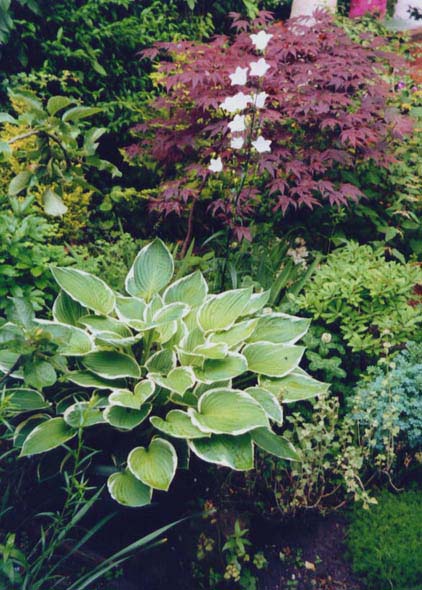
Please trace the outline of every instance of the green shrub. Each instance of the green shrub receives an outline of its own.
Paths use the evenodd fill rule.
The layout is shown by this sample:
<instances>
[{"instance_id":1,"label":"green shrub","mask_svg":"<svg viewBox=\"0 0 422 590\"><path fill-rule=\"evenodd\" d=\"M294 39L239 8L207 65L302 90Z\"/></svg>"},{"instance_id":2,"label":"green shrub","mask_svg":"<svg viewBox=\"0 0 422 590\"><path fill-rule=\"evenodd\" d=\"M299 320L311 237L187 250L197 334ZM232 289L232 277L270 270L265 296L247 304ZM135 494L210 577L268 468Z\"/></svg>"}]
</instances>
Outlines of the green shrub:
<instances>
[{"instance_id":1,"label":"green shrub","mask_svg":"<svg viewBox=\"0 0 422 590\"><path fill-rule=\"evenodd\" d=\"M378 499L378 503L369 510L355 509L348 532L348 545L354 571L365 579L367 590L417 590L420 586L422 575L422 494L418 491L408 491L397 495L386 492L381 493Z\"/></svg>"}]
</instances>

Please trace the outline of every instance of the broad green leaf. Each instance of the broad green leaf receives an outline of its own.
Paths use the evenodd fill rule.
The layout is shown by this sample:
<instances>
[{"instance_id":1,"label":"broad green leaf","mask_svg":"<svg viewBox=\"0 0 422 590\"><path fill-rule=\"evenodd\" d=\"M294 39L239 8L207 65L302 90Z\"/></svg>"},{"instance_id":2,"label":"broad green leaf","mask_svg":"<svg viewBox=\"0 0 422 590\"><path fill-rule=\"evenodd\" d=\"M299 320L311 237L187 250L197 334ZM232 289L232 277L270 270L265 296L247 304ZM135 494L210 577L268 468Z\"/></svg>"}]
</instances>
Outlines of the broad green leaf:
<instances>
[{"instance_id":1,"label":"broad green leaf","mask_svg":"<svg viewBox=\"0 0 422 590\"><path fill-rule=\"evenodd\" d=\"M27 188L32 178L32 173L28 171L22 171L13 178L9 185L8 192L9 196L15 196L17 195Z\"/></svg>"},{"instance_id":2,"label":"broad green leaf","mask_svg":"<svg viewBox=\"0 0 422 590\"><path fill-rule=\"evenodd\" d=\"M144 379L136 384L134 389L134 393L137 398L141 399L143 403L149 399L153 395L155 391L155 386L154 382L148 379Z\"/></svg>"},{"instance_id":3,"label":"broad green leaf","mask_svg":"<svg viewBox=\"0 0 422 590\"><path fill-rule=\"evenodd\" d=\"M243 348L242 353L247 359L249 370L256 373L263 374L268 376L281 377L285 376L298 366L305 350L304 347L292 345L269 343L271 342L259 342L249 344Z\"/></svg>"},{"instance_id":4,"label":"broad green leaf","mask_svg":"<svg viewBox=\"0 0 422 590\"><path fill-rule=\"evenodd\" d=\"M144 484L132 475L130 471L126 469L126 471L112 474L108 479L107 484L108 490L112 498L120 504L129 507L142 507L151 503L152 493L152 489Z\"/></svg>"},{"instance_id":5,"label":"broad green leaf","mask_svg":"<svg viewBox=\"0 0 422 590\"><path fill-rule=\"evenodd\" d=\"M283 412L279 402L276 397L269 391L261 387L251 387L246 389L246 392L258 402L264 410L269 418L274 421L281 424L283 420Z\"/></svg>"},{"instance_id":6,"label":"broad green leaf","mask_svg":"<svg viewBox=\"0 0 422 590\"><path fill-rule=\"evenodd\" d=\"M163 242L158 239L156 239L141 250L137 256L126 278L126 289L128 293L136 297L140 297L149 301L153 295L160 292L170 281L174 271L174 264L173 259Z\"/></svg>"},{"instance_id":7,"label":"broad green leaf","mask_svg":"<svg viewBox=\"0 0 422 590\"><path fill-rule=\"evenodd\" d=\"M221 332L212 333L209 337L210 342L227 344L229 347L233 347L245 342L253 333L258 322L258 318L250 320L246 320L236 324L228 330Z\"/></svg>"},{"instance_id":8,"label":"broad green leaf","mask_svg":"<svg viewBox=\"0 0 422 590\"><path fill-rule=\"evenodd\" d=\"M40 327L45 334L49 334L55 344L59 345L58 353L65 356L84 356L93 350L93 342L89 335L81 329L71 325L54 322L47 320L36 320L36 324Z\"/></svg>"},{"instance_id":9,"label":"broad green leaf","mask_svg":"<svg viewBox=\"0 0 422 590\"><path fill-rule=\"evenodd\" d=\"M42 202L44 210L46 214L55 217L61 217L68 211L68 207L64 203L60 196L51 189L49 188L44 191L42 198Z\"/></svg>"},{"instance_id":10,"label":"broad green leaf","mask_svg":"<svg viewBox=\"0 0 422 590\"><path fill-rule=\"evenodd\" d=\"M52 271L54 278L61 288L73 299L82 305L102 315L107 315L112 312L115 302L115 297L113 291L100 279L93 275L77 269L69 268L53 267Z\"/></svg>"},{"instance_id":11,"label":"broad green leaf","mask_svg":"<svg viewBox=\"0 0 422 590\"><path fill-rule=\"evenodd\" d=\"M9 350L0 350L0 371L3 373L9 373L18 362L21 356L20 354Z\"/></svg>"},{"instance_id":12,"label":"broad green leaf","mask_svg":"<svg viewBox=\"0 0 422 590\"><path fill-rule=\"evenodd\" d=\"M57 417L46 421L35 427L26 438L22 448L21 455L23 457L37 454L45 452L62 445L76 435L76 430L68 426L63 418Z\"/></svg>"},{"instance_id":13,"label":"broad green leaf","mask_svg":"<svg viewBox=\"0 0 422 590\"><path fill-rule=\"evenodd\" d=\"M195 384L195 377L191 367L177 367L173 369L165 376L158 374L154 374L150 373L150 378L152 379L160 386L176 393L182 395Z\"/></svg>"},{"instance_id":14,"label":"broad green leaf","mask_svg":"<svg viewBox=\"0 0 422 590\"><path fill-rule=\"evenodd\" d=\"M135 387L135 391L133 393L127 389L117 390L112 392L109 397L109 403L112 405L128 408L139 410L144 403L152 396L155 390L155 384L149 380L140 381Z\"/></svg>"},{"instance_id":15,"label":"broad green leaf","mask_svg":"<svg viewBox=\"0 0 422 590\"><path fill-rule=\"evenodd\" d=\"M55 384L57 380L57 375L55 369L49 362L37 359L33 359L32 361L28 362L24 365L24 376L26 384L37 389L42 389L45 387L49 387Z\"/></svg>"},{"instance_id":16,"label":"broad green leaf","mask_svg":"<svg viewBox=\"0 0 422 590\"><path fill-rule=\"evenodd\" d=\"M270 297L271 290L268 290L261 293L252 294L241 315L241 316L254 315L264 307L267 303Z\"/></svg>"},{"instance_id":17,"label":"broad green leaf","mask_svg":"<svg viewBox=\"0 0 422 590\"><path fill-rule=\"evenodd\" d=\"M138 410L128 408L115 405L107 407L104 411L104 419L111 425L116 428L124 430L132 430L144 421L150 413L152 408L151 404L145 404Z\"/></svg>"},{"instance_id":18,"label":"broad green leaf","mask_svg":"<svg viewBox=\"0 0 422 590\"><path fill-rule=\"evenodd\" d=\"M280 458L291 461L300 461L300 457L294 447L286 438L279 436L267 429L263 428L259 428L251 432L251 436L256 445L267 452Z\"/></svg>"},{"instance_id":19,"label":"broad green leaf","mask_svg":"<svg viewBox=\"0 0 422 590\"><path fill-rule=\"evenodd\" d=\"M248 367L245 357L243 355L236 353L230 353L225 359L206 359L203 364L202 368L198 366L194 368L195 375L198 380L203 382L210 383L234 378L247 371Z\"/></svg>"},{"instance_id":20,"label":"broad green leaf","mask_svg":"<svg viewBox=\"0 0 422 590\"><path fill-rule=\"evenodd\" d=\"M228 355L229 351L228 345L222 342L216 343L206 341L205 343L200 345L194 349L193 353L210 359L224 359Z\"/></svg>"},{"instance_id":21,"label":"broad green leaf","mask_svg":"<svg viewBox=\"0 0 422 590\"><path fill-rule=\"evenodd\" d=\"M253 399L250 395L243 391L224 388L210 390L201 396L198 403L198 410L189 407L188 412L192 420L193 424L206 433L239 435L247 432L255 428L269 426L267 415L259 403Z\"/></svg>"},{"instance_id":22,"label":"broad green leaf","mask_svg":"<svg viewBox=\"0 0 422 590\"><path fill-rule=\"evenodd\" d=\"M147 369L151 373L155 373L166 374L170 372L176 365L177 360L176 355L173 351L169 349L165 349L157 352L151 356L148 360L145 365Z\"/></svg>"},{"instance_id":23,"label":"broad green leaf","mask_svg":"<svg viewBox=\"0 0 422 590\"><path fill-rule=\"evenodd\" d=\"M101 410L97 407L93 407L90 403L85 401L86 402L77 402L66 409L63 415L63 417L67 424L72 427L77 429L92 426L100 423L104 423L104 419Z\"/></svg>"},{"instance_id":24,"label":"broad green leaf","mask_svg":"<svg viewBox=\"0 0 422 590\"><path fill-rule=\"evenodd\" d=\"M72 371L67 374L67 379L71 382L83 387L89 388L106 389L112 390L116 389L120 389L124 387L124 381L120 380L112 380L104 379L88 371Z\"/></svg>"},{"instance_id":25,"label":"broad green leaf","mask_svg":"<svg viewBox=\"0 0 422 590\"><path fill-rule=\"evenodd\" d=\"M140 369L133 357L123 353L112 351L99 351L97 352L93 352L85 356L83 360L84 366L90 371L106 379L129 378L133 378L135 379L140 377Z\"/></svg>"},{"instance_id":26,"label":"broad green leaf","mask_svg":"<svg viewBox=\"0 0 422 590\"><path fill-rule=\"evenodd\" d=\"M62 122L72 122L87 118L92 116L102 111L102 109L96 107L76 106L66 111L62 116Z\"/></svg>"},{"instance_id":27,"label":"broad green leaf","mask_svg":"<svg viewBox=\"0 0 422 590\"><path fill-rule=\"evenodd\" d=\"M198 439L189 441L189 445L192 451L201 459L207 462L224 466L239 471L245 471L253 469L254 465L253 444L249 433L240 436L214 435L209 438Z\"/></svg>"},{"instance_id":28,"label":"broad green leaf","mask_svg":"<svg viewBox=\"0 0 422 590\"><path fill-rule=\"evenodd\" d=\"M75 103L75 100L71 98L63 96L51 96L47 103L47 110L50 115L53 116L58 112L63 109Z\"/></svg>"},{"instance_id":29,"label":"broad green leaf","mask_svg":"<svg viewBox=\"0 0 422 590\"><path fill-rule=\"evenodd\" d=\"M176 438L189 439L204 438L204 433L192 424L192 422L188 414L180 410L171 410L167 415L165 419L155 416L151 417L150 421L155 428L168 435Z\"/></svg>"},{"instance_id":30,"label":"broad green leaf","mask_svg":"<svg viewBox=\"0 0 422 590\"><path fill-rule=\"evenodd\" d=\"M114 318L97 316L91 315L93 316L84 316L79 319L79 323L85 326L94 334L98 335L104 332L113 333L118 336L125 338L131 337L132 333L126 324Z\"/></svg>"},{"instance_id":31,"label":"broad green leaf","mask_svg":"<svg viewBox=\"0 0 422 590\"><path fill-rule=\"evenodd\" d=\"M35 390L24 388L13 388L5 390L4 394L8 402L7 409L17 413L48 408L50 404L45 400L41 393Z\"/></svg>"},{"instance_id":32,"label":"broad green leaf","mask_svg":"<svg viewBox=\"0 0 422 590\"><path fill-rule=\"evenodd\" d=\"M148 448L140 447L134 448L130 453L128 457L128 467L134 476L146 485L154 489L168 491L175 474L177 467L177 455L175 449L168 441L158 438L152 440Z\"/></svg>"},{"instance_id":33,"label":"broad green leaf","mask_svg":"<svg viewBox=\"0 0 422 590\"><path fill-rule=\"evenodd\" d=\"M168 287L164 293L163 297L166 304L177 302L181 302L187 304L191 307L199 307L204 301L208 292L208 286L201 272L197 271L189 275L178 280Z\"/></svg>"},{"instance_id":34,"label":"broad green leaf","mask_svg":"<svg viewBox=\"0 0 422 590\"><path fill-rule=\"evenodd\" d=\"M152 323L158 325L174 321L181 319L189 313L190 309L186 304L176 302L165 306L156 312L153 316Z\"/></svg>"},{"instance_id":35,"label":"broad green leaf","mask_svg":"<svg viewBox=\"0 0 422 590\"><path fill-rule=\"evenodd\" d=\"M311 320L280 313L261 316L259 319L258 324L254 332L249 338L249 342L257 342L288 343L293 344L305 335L309 327Z\"/></svg>"},{"instance_id":36,"label":"broad green leaf","mask_svg":"<svg viewBox=\"0 0 422 590\"><path fill-rule=\"evenodd\" d=\"M66 324L77 326L80 318L86 315L87 311L82 305L73 299L65 292L61 291L54 302L53 309L53 316L55 321Z\"/></svg>"},{"instance_id":37,"label":"broad green leaf","mask_svg":"<svg viewBox=\"0 0 422 590\"><path fill-rule=\"evenodd\" d=\"M201 328L205 332L222 330L230 328L241 314L249 301L252 294L252 288L247 288L227 291L218 295L209 296L205 303L200 307L198 315L198 321Z\"/></svg>"},{"instance_id":38,"label":"broad green leaf","mask_svg":"<svg viewBox=\"0 0 422 590\"><path fill-rule=\"evenodd\" d=\"M135 320L140 321L144 321L144 314L146 307L146 303L142 299L135 297L124 297L120 295L116 297L116 311L118 316L120 320L124 321Z\"/></svg>"},{"instance_id":39,"label":"broad green leaf","mask_svg":"<svg viewBox=\"0 0 422 590\"><path fill-rule=\"evenodd\" d=\"M155 328L157 341L161 344L167 343L173 338L177 331L178 327L178 323L176 321L172 321L166 324L162 324Z\"/></svg>"},{"instance_id":40,"label":"broad green leaf","mask_svg":"<svg viewBox=\"0 0 422 590\"><path fill-rule=\"evenodd\" d=\"M320 396L326 394L329 388L329 384L317 380L308 375L304 372L296 370L285 377L281 379L272 379L261 377L259 379L260 385L270 391L279 399L284 403L290 403L304 400Z\"/></svg>"}]
</instances>

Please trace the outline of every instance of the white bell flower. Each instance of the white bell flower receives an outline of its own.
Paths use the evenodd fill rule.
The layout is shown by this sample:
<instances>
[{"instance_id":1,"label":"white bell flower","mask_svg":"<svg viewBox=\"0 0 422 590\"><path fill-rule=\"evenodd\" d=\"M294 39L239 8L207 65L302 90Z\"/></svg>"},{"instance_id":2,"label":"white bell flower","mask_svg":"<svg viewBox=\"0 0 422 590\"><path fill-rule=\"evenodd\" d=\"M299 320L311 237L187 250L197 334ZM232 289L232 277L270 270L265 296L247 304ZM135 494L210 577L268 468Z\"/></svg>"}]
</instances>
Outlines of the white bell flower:
<instances>
[{"instance_id":1,"label":"white bell flower","mask_svg":"<svg viewBox=\"0 0 422 590\"><path fill-rule=\"evenodd\" d=\"M240 110L244 110L252 100L250 95L247 95L242 92L240 92L235 95L230 97L226 97L224 101L220 105L220 107L230 113L232 113Z\"/></svg>"},{"instance_id":2,"label":"white bell flower","mask_svg":"<svg viewBox=\"0 0 422 590\"><path fill-rule=\"evenodd\" d=\"M257 34L251 34L250 37L255 48L262 51L266 49L268 43L273 36L272 34L269 34L262 30Z\"/></svg>"},{"instance_id":3,"label":"white bell flower","mask_svg":"<svg viewBox=\"0 0 422 590\"><path fill-rule=\"evenodd\" d=\"M266 92L262 91L262 92L255 94L252 95L252 101L255 106L255 107L259 109L264 107L265 105L266 98L269 96Z\"/></svg>"},{"instance_id":4,"label":"white bell flower","mask_svg":"<svg viewBox=\"0 0 422 590\"><path fill-rule=\"evenodd\" d=\"M209 167L207 168L212 172L221 172L223 169L223 165L221 157L217 157L219 158L214 158L216 159L211 158Z\"/></svg>"},{"instance_id":5,"label":"white bell flower","mask_svg":"<svg viewBox=\"0 0 422 590\"><path fill-rule=\"evenodd\" d=\"M257 139L251 142L253 146L256 150L258 153L271 152L271 150L270 146L272 142L271 140L266 140L261 134Z\"/></svg>"},{"instance_id":6,"label":"white bell flower","mask_svg":"<svg viewBox=\"0 0 422 590\"><path fill-rule=\"evenodd\" d=\"M245 85L247 81L247 76L248 68L242 68L238 66L235 71L235 72L229 75L229 76L231 80L231 85Z\"/></svg>"},{"instance_id":7,"label":"white bell flower","mask_svg":"<svg viewBox=\"0 0 422 590\"><path fill-rule=\"evenodd\" d=\"M245 117L246 116L237 114L234 118L228 125L229 129L230 128L231 132L241 132L245 130L246 128L245 121Z\"/></svg>"},{"instance_id":8,"label":"white bell flower","mask_svg":"<svg viewBox=\"0 0 422 590\"><path fill-rule=\"evenodd\" d=\"M257 62L251 62L250 65L251 72L250 73L251 76L257 76L261 77L264 76L270 67L270 65L266 62L264 58L260 58Z\"/></svg>"},{"instance_id":9,"label":"white bell flower","mask_svg":"<svg viewBox=\"0 0 422 590\"><path fill-rule=\"evenodd\" d=\"M240 149L243 147L244 143L244 137L242 136L236 136L238 137L233 137L230 144L232 149Z\"/></svg>"}]
</instances>

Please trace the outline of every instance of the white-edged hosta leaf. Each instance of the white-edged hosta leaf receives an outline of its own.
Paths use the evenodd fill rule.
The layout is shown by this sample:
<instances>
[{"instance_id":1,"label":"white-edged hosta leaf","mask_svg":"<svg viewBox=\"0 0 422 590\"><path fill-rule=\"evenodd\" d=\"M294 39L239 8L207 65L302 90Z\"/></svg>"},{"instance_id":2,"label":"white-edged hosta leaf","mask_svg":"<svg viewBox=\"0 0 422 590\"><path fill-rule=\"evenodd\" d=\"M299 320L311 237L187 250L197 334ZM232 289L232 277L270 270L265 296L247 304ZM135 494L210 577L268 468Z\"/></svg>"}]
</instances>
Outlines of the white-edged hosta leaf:
<instances>
[{"instance_id":1,"label":"white-edged hosta leaf","mask_svg":"<svg viewBox=\"0 0 422 590\"><path fill-rule=\"evenodd\" d=\"M67 424L73 428L83 428L95 425L100 423L104 423L105 421L103 417L102 412L98 407L94 407L88 402L81 401L83 402L76 402L65 410L63 417Z\"/></svg>"},{"instance_id":2,"label":"white-edged hosta leaf","mask_svg":"<svg viewBox=\"0 0 422 590\"><path fill-rule=\"evenodd\" d=\"M246 357L249 370L256 373L276 377L282 377L286 375L296 368L300 362L304 352L305 348L301 346L281 344L277 344L268 342L257 342L246 345L241 352Z\"/></svg>"},{"instance_id":3,"label":"white-edged hosta leaf","mask_svg":"<svg viewBox=\"0 0 422 590\"><path fill-rule=\"evenodd\" d=\"M140 369L136 361L130 356L123 353L112 351L99 351L97 352L93 352L85 356L83 360L84 366L90 371L106 379L129 378L139 378L140 374Z\"/></svg>"},{"instance_id":4,"label":"white-edged hosta leaf","mask_svg":"<svg viewBox=\"0 0 422 590\"><path fill-rule=\"evenodd\" d=\"M134 393L136 397L140 399L143 403L149 399L153 395L155 391L155 386L154 382L149 379L144 379L136 384L134 389Z\"/></svg>"},{"instance_id":5,"label":"white-edged hosta leaf","mask_svg":"<svg viewBox=\"0 0 422 590\"><path fill-rule=\"evenodd\" d=\"M88 388L107 389L111 390L115 389L119 389L124 387L124 381L120 380L111 380L105 379L88 371L72 371L67 374L67 380L80 386Z\"/></svg>"},{"instance_id":6,"label":"white-edged hosta leaf","mask_svg":"<svg viewBox=\"0 0 422 590\"><path fill-rule=\"evenodd\" d=\"M147 369L150 373L156 373L165 374L169 373L172 369L176 367L177 360L176 355L171 349L165 349L153 354L148 360L145 365Z\"/></svg>"},{"instance_id":7,"label":"white-edged hosta leaf","mask_svg":"<svg viewBox=\"0 0 422 590\"><path fill-rule=\"evenodd\" d=\"M255 386L246 389L246 392L258 402L262 407L266 413L269 418L279 424L281 424L283 420L283 413L282 408L276 396L269 391L261 387Z\"/></svg>"},{"instance_id":8,"label":"white-edged hosta leaf","mask_svg":"<svg viewBox=\"0 0 422 590\"><path fill-rule=\"evenodd\" d=\"M191 367L176 367L169 372L166 376L164 375L150 373L149 377L155 381L160 386L176 393L182 396L185 392L195 384L195 376Z\"/></svg>"},{"instance_id":9,"label":"white-edged hosta leaf","mask_svg":"<svg viewBox=\"0 0 422 590\"><path fill-rule=\"evenodd\" d=\"M185 303L192 307L199 307L204 301L208 292L208 286L201 272L197 271L176 281L167 288L163 295L164 300L166 304L177 302Z\"/></svg>"},{"instance_id":10,"label":"white-edged hosta leaf","mask_svg":"<svg viewBox=\"0 0 422 590\"><path fill-rule=\"evenodd\" d=\"M188 314L190 310L189 306L183 303L176 303L178 302L166 305L153 314L152 323L157 326L181 319Z\"/></svg>"},{"instance_id":11,"label":"white-edged hosta leaf","mask_svg":"<svg viewBox=\"0 0 422 590\"><path fill-rule=\"evenodd\" d=\"M3 349L5 350L0 350L0 372L6 374L10 374L10 376L19 379L23 379L23 375L21 369L20 369L13 371L14 368L17 364L21 356L20 354L9 350ZM12 373L9 372L12 371Z\"/></svg>"},{"instance_id":12,"label":"white-edged hosta leaf","mask_svg":"<svg viewBox=\"0 0 422 590\"><path fill-rule=\"evenodd\" d=\"M260 293L252 294L250 298L241 315L241 316L254 315L264 307L267 303L269 299L271 291L269 290Z\"/></svg>"},{"instance_id":13,"label":"white-edged hosta leaf","mask_svg":"<svg viewBox=\"0 0 422 590\"><path fill-rule=\"evenodd\" d=\"M120 320L125 321L134 320L143 321L146 305L145 301L139 298L135 297L127 297L118 295L116 298L116 304L115 306L116 312Z\"/></svg>"},{"instance_id":14,"label":"white-edged hosta leaf","mask_svg":"<svg viewBox=\"0 0 422 590\"><path fill-rule=\"evenodd\" d=\"M150 417L150 421L155 428L163 433L176 438L189 439L203 438L205 436L203 432L193 425L191 420L188 414L180 410L172 410L167 414L165 419L155 416Z\"/></svg>"},{"instance_id":15,"label":"white-edged hosta leaf","mask_svg":"<svg viewBox=\"0 0 422 590\"><path fill-rule=\"evenodd\" d=\"M108 315L113 311L115 300L115 296L112 290L107 286L105 282L91 274L74 268L53 267L51 270L56 281L63 290L73 299L85 307L103 315Z\"/></svg>"},{"instance_id":16,"label":"white-edged hosta leaf","mask_svg":"<svg viewBox=\"0 0 422 590\"><path fill-rule=\"evenodd\" d=\"M265 451L282 459L293 461L300 461L300 457L294 447L286 438L279 436L267 429L263 428L259 428L251 432L251 436L256 445Z\"/></svg>"},{"instance_id":17,"label":"white-edged hosta leaf","mask_svg":"<svg viewBox=\"0 0 422 590\"><path fill-rule=\"evenodd\" d=\"M282 379L271 379L260 376L259 381L260 385L273 393L282 403L291 403L309 399L326 394L329 388L329 384L317 380L300 370L296 369Z\"/></svg>"},{"instance_id":18,"label":"white-edged hosta leaf","mask_svg":"<svg viewBox=\"0 0 422 590\"><path fill-rule=\"evenodd\" d=\"M133 475L138 479L151 488L166 491L168 490L176 472L178 460L176 451L171 443L163 439L155 438L151 442L148 448L140 447L134 448L130 453L128 457L128 466Z\"/></svg>"},{"instance_id":19,"label":"white-edged hosta leaf","mask_svg":"<svg viewBox=\"0 0 422 590\"><path fill-rule=\"evenodd\" d=\"M110 496L121 505L129 507L142 507L151 503L152 493L152 489L144 484L136 478L133 475L128 469L127 471L114 473L108 478L107 485Z\"/></svg>"},{"instance_id":20,"label":"white-edged hosta leaf","mask_svg":"<svg viewBox=\"0 0 422 590\"><path fill-rule=\"evenodd\" d=\"M95 342L97 346L101 348L113 346L117 347L121 347L125 348L130 347L136 344L143 339L143 335L139 334L129 337L123 337L118 335L113 332L100 332L95 338Z\"/></svg>"},{"instance_id":21,"label":"white-edged hosta leaf","mask_svg":"<svg viewBox=\"0 0 422 590\"><path fill-rule=\"evenodd\" d=\"M233 347L246 341L253 333L258 322L258 318L247 320L235 324L229 329L225 331L213 333L209 336L208 341L216 343L225 343L228 347Z\"/></svg>"},{"instance_id":22,"label":"white-edged hosta leaf","mask_svg":"<svg viewBox=\"0 0 422 590\"><path fill-rule=\"evenodd\" d=\"M198 409L189 408L188 412L192 420L193 424L206 433L239 435L259 427L269 427L268 417L260 404L244 391L222 388L210 390L202 395L198 402Z\"/></svg>"},{"instance_id":23,"label":"white-edged hosta leaf","mask_svg":"<svg viewBox=\"0 0 422 590\"><path fill-rule=\"evenodd\" d=\"M206 341L205 343L198 346L194 349L193 353L210 359L224 359L227 355L229 351L228 345L222 342L216 343Z\"/></svg>"},{"instance_id":24,"label":"white-edged hosta leaf","mask_svg":"<svg viewBox=\"0 0 422 590\"><path fill-rule=\"evenodd\" d=\"M87 309L68 295L65 291L61 291L54 302L53 309L53 317L56 322L77 326L79 319L87 314Z\"/></svg>"},{"instance_id":25,"label":"white-edged hosta leaf","mask_svg":"<svg viewBox=\"0 0 422 590\"><path fill-rule=\"evenodd\" d=\"M192 451L201 459L207 462L227 467L239 471L245 471L253 469L254 463L253 444L249 433L240 436L218 435L214 435L209 438L198 439L189 441L189 445Z\"/></svg>"},{"instance_id":26,"label":"white-edged hosta leaf","mask_svg":"<svg viewBox=\"0 0 422 590\"><path fill-rule=\"evenodd\" d=\"M259 318L258 324L254 332L249 338L249 342L258 342L263 341L277 343L288 343L293 344L303 337L308 330L311 320L306 318L302 318L281 313L275 313L264 315Z\"/></svg>"},{"instance_id":27,"label":"white-edged hosta leaf","mask_svg":"<svg viewBox=\"0 0 422 590\"><path fill-rule=\"evenodd\" d=\"M56 417L43 422L34 428L25 439L20 456L29 456L45 452L60 446L75 436L77 431L69 426L62 417Z\"/></svg>"},{"instance_id":28,"label":"white-edged hosta leaf","mask_svg":"<svg viewBox=\"0 0 422 590\"><path fill-rule=\"evenodd\" d=\"M160 292L163 288L167 286L173 276L174 266L173 258L164 244L161 240L157 238L141 250L138 254L126 278L125 284L127 292L133 296L143 298L149 301L153 295Z\"/></svg>"},{"instance_id":29,"label":"white-edged hosta leaf","mask_svg":"<svg viewBox=\"0 0 422 590\"><path fill-rule=\"evenodd\" d=\"M230 353L223 359L207 359L203 362L203 366L194 368L195 375L198 380L206 383L210 383L234 378L247 371L248 367L245 357L238 353Z\"/></svg>"},{"instance_id":30,"label":"white-edged hosta leaf","mask_svg":"<svg viewBox=\"0 0 422 590\"><path fill-rule=\"evenodd\" d=\"M103 332L110 332L122 337L129 337L133 335L125 323L114 318L108 317L90 315L92 316L84 316L79 319L79 323L85 326L94 334L100 334Z\"/></svg>"},{"instance_id":31,"label":"white-edged hosta leaf","mask_svg":"<svg viewBox=\"0 0 422 590\"><path fill-rule=\"evenodd\" d=\"M93 339L83 330L74 326L46 320L37 319L36 324L41 328L44 333L49 334L52 339L58 346L58 353L64 356L84 356L92 351L94 347Z\"/></svg>"},{"instance_id":32,"label":"white-edged hosta leaf","mask_svg":"<svg viewBox=\"0 0 422 590\"><path fill-rule=\"evenodd\" d=\"M172 321L168 323L159 325L155 328L157 341L161 344L167 343L173 337L177 331L177 321Z\"/></svg>"},{"instance_id":33,"label":"white-edged hosta leaf","mask_svg":"<svg viewBox=\"0 0 422 590\"><path fill-rule=\"evenodd\" d=\"M149 380L143 380L136 385L133 393L129 390L125 389L115 390L109 395L109 403L112 405L139 410L142 405L155 393L155 385L153 381Z\"/></svg>"},{"instance_id":34,"label":"white-edged hosta leaf","mask_svg":"<svg viewBox=\"0 0 422 590\"><path fill-rule=\"evenodd\" d=\"M142 406L139 410L118 406L117 405L109 406L103 411L104 418L110 425L116 428L124 430L132 430L143 422L151 412L152 406L147 403Z\"/></svg>"},{"instance_id":35,"label":"white-edged hosta leaf","mask_svg":"<svg viewBox=\"0 0 422 590\"><path fill-rule=\"evenodd\" d=\"M230 328L242 313L252 295L252 288L239 289L227 291L218 295L214 295L208 296L207 300L201 306L198 313L198 320L200 328L205 332L222 330Z\"/></svg>"},{"instance_id":36,"label":"white-edged hosta leaf","mask_svg":"<svg viewBox=\"0 0 422 590\"><path fill-rule=\"evenodd\" d=\"M221 388L232 389L232 381L230 379L212 383L197 383L194 390L194 394L197 399L204 393L212 389L219 389Z\"/></svg>"},{"instance_id":37,"label":"white-edged hosta leaf","mask_svg":"<svg viewBox=\"0 0 422 590\"><path fill-rule=\"evenodd\" d=\"M22 412L38 410L48 408L50 405L39 391L27 388L12 388L4 391L4 395L7 400L7 410L18 413Z\"/></svg>"}]
</instances>

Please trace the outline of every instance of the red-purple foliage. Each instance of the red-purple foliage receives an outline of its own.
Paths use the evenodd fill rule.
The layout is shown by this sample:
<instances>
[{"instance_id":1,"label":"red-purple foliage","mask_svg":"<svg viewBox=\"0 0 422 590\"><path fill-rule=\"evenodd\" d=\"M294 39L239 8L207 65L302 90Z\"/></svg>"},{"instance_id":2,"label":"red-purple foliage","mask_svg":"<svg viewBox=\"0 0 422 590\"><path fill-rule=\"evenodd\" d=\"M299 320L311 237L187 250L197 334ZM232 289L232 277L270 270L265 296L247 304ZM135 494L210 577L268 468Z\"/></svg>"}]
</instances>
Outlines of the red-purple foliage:
<instances>
[{"instance_id":1,"label":"red-purple foliage","mask_svg":"<svg viewBox=\"0 0 422 590\"><path fill-rule=\"evenodd\" d=\"M208 212L230 226L238 238L249 237L247 226L257 208L263 205L269 210L285 212L289 207L314 206L326 201L332 205L342 205L359 198L360 192L357 187L341 180L341 171L351 169L364 159L370 159L380 166L386 166L393 160L387 151L390 137L400 135L403 125L398 114L393 116L387 106L388 84L382 77L387 56L375 43L370 49L357 44L323 12L317 13L317 23L311 27L304 26L296 18L284 24L273 22L270 12L261 12L252 25L232 12L234 37L219 36L204 45L189 41L158 44L143 53L144 58L160 58L157 76L166 92L153 102L151 119L133 129L140 141L126 149L131 156L154 160L164 179L158 197L151 201L151 208L164 214L175 213L179 215L191 210L198 199L208 201ZM260 134L271 141L271 152L257 154L250 150L250 140L244 151L230 148L231 135L228 126L232 118L219 107L226 97L234 95L240 91L247 93L265 91L268 95L265 106L254 114L251 107L249 120L255 115ZM249 78L245 86L232 86L229 76L238 66L245 67L263 56L253 46L249 32L263 29L273 35L265 51L265 59L271 67L263 78ZM216 174L207 169L211 158L217 155L223 159L224 171Z\"/></svg>"}]
</instances>

